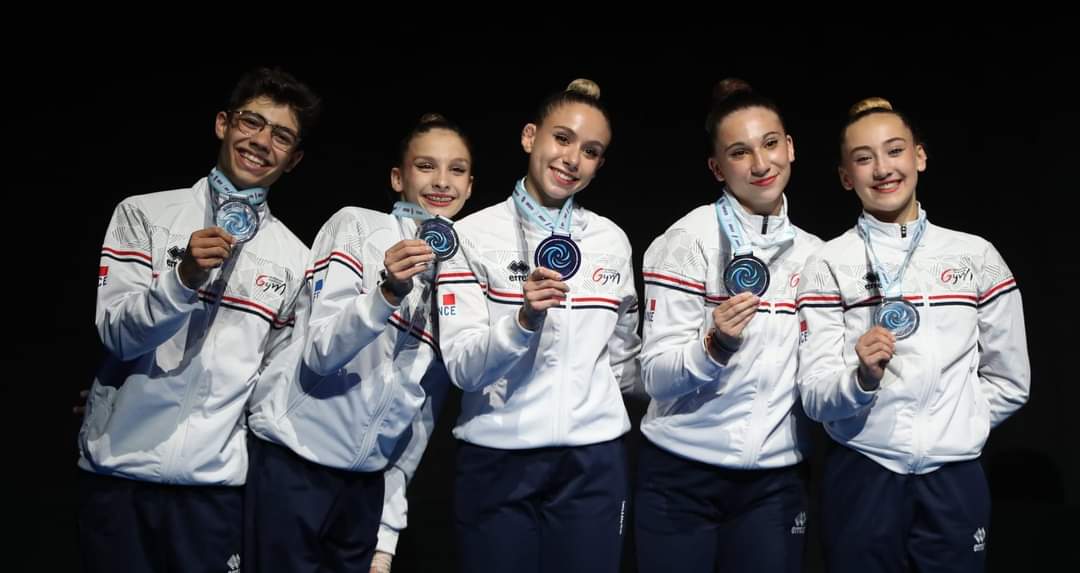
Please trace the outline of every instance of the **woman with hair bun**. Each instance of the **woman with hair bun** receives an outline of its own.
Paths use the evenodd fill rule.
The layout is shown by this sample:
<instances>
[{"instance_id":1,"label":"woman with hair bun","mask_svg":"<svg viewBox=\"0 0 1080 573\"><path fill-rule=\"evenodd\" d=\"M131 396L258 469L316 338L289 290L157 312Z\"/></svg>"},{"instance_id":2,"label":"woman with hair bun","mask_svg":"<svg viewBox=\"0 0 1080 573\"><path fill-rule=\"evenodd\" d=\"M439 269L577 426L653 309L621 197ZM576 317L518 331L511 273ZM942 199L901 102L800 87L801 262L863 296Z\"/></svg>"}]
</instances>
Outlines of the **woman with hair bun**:
<instances>
[{"instance_id":1,"label":"woman with hair bun","mask_svg":"<svg viewBox=\"0 0 1080 573\"><path fill-rule=\"evenodd\" d=\"M302 571L369 572L377 546L381 551L375 570L387 570L397 531L405 524L404 483L418 464L449 386L439 353L432 315L435 271L440 258L450 257L455 238L450 221L462 208L472 189L472 152L463 131L440 114L425 115L403 140L397 163L390 171L390 186L402 196L391 214L358 207L345 207L333 215L316 235L304 291L300 294L295 328L288 346L262 371L249 405L250 459L246 499L245 564L257 571Z\"/></svg>"},{"instance_id":2,"label":"woman with hair bun","mask_svg":"<svg viewBox=\"0 0 1080 573\"><path fill-rule=\"evenodd\" d=\"M634 287L630 244L624 232L610 220L575 204L574 197L592 182L611 142L611 126L594 81L576 80L565 90L546 99L535 119L523 127L520 144L529 156L527 172L507 199L458 222L463 247L438 275L439 317L442 351L452 382L464 390L461 413L453 433L459 442L455 491L455 515L462 572L618 572L628 500L628 477L623 436L631 427L619 390L633 387L638 377L637 299Z\"/></svg>"},{"instance_id":3,"label":"woman with hair bun","mask_svg":"<svg viewBox=\"0 0 1080 573\"><path fill-rule=\"evenodd\" d=\"M646 309L642 363L644 386L652 399L641 427L645 440L640 454L635 525L639 570L645 572L800 571L805 537L807 500L802 461L807 454L806 421L800 410L795 385L799 331L794 298L804 261L822 241L790 223L786 195L795 149L775 103L736 78L718 82L705 126L708 137L708 167L721 186L719 199L691 210L651 244L643 263Z\"/></svg>"},{"instance_id":4,"label":"woman with hair bun","mask_svg":"<svg viewBox=\"0 0 1080 573\"><path fill-rule=\"evenodd\" d=\"M882 98L872 98L855 104L841 133L839 176L844 189L855 192L864 209L854 227L826 244L808 260L799 289L799 311L806 328L800 349L799 388L806 414L822 423L836 445L827 456L822 488L822 514L825 555L830 571L984 571L989 532L990 496L979 457L990 430L1014 413L1028 398L1030 378L1022 304L1016 281L998 251L983 238L933 225L916 197L916 184L927 163L927 153L910 120Z\"/></svg>"}]
</instances>

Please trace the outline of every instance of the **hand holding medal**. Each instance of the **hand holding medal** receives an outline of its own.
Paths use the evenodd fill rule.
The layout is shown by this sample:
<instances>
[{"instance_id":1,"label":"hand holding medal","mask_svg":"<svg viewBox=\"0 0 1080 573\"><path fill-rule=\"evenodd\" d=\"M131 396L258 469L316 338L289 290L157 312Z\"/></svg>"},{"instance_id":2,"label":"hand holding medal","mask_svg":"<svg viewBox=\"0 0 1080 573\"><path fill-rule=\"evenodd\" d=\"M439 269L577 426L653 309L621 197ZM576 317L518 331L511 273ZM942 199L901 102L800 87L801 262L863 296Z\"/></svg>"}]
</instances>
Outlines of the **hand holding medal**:
<instances>
[{"instance_id":1,"label":"hand holding medal","mask_svg":"<svg viewBox=\"0 0 1080 573\"><path fill-rule=\"evenodd\" d=\"M384 268L381 274L383 280L380 286L385 297L392 304L400 304L401 300L411 291L413 284L412 278L425 271L432 262L436 259L436 255L428 243L420 239L406 239L395 244L386 251L384 257Z\"/></svg>"},{"instance_id":2,"label":"hand holding medal","mask_svg":"<svg viewBox=\"0 0 1080 573\"><path fill-rule=\"evenodd\" d=\"M714 358L719 354L732 354L740 348L743 338L742 333L751 320L756 316L760 298L749 292L743 292L728 299L715 308L712 313L713 327L709 340L709 348L714 351Z\"/></svg>"},{"instance_id":3,"label":"hand holding medal","mask_svg":"<svg viewBox=\"0 0 1080 573\"><path fill-rule=\"evenodd\" d=\"M569 286L562 280L559 272L543 267L538 267L531 272L524 284L524 302L518 314L519 324L524 328L534 331L538 329L546 315L547 310L560 304L564 301L569 290Z\"/></svg>"},{"instance_id":4,"label":"hand holding medal","mask_svg":"<svg viewBox=\"0 0 1080 573\"><path fill-rule=\"evenodd\" d=\"M203 285L208 279L212 269L220 267L231 255L234 246L237 242L235 238L222 228L218 227L211 227L196 231L190 236L189 241L178 268L179 277L182 283L189 288L194 289Z\"/></svg>"},{"instance_id":5,"label":"hand holding medal","mask_svg":"<svg viewBox=\"0 0 1080 573\"><path fill-rule=\"evenodd\" d=\"M881 326L874 326L857 341L855 348L856 353L859 359L858 377L860 386L867 391L871 391L877 388L884 373L886 365L895 353L895 343L897 339L890 331Z\"/></svg>"}]
</instances>

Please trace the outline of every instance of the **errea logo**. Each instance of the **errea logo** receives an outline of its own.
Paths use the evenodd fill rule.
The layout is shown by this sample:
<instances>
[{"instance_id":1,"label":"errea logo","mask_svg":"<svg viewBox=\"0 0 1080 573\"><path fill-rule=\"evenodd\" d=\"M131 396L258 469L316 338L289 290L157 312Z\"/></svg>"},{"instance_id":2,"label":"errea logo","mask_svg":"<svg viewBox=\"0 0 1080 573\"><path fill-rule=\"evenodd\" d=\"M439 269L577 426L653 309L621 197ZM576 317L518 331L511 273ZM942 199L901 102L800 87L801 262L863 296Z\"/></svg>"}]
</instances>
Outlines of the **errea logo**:
<instances>
[{"instance_id":1,"label":"errea logo","mask_svg":"<svg viewBox=\"0 0 1080 573\"><path fill-rule=\"evenodd\" d=\"M168 257L166 262L167 266L171 269L181 262L187 250L178 246L172 246L167 251L167 255Z\"/></svg>"},{"instance_id":2,"label":"errea logo","mask_svg":"<svg viewBox=\"0 0 1080 573\"><path fill-rule=\"evenodd\" d=\"M865 282L865 290L869 291L880 290L881 288L881 284L879 279L876 273L871 270L864 275L863 279Z\"/></svg>"},{"instance_id":3,"label":"errea logo","mask_svg":"<svg viewBox=\"0 0 1080 573\"><path fill-rule=\"evenodd\" d=\"M805 534L806 529L807 515L805 511L802 511L797 514L794 520L794 524L791 530L791 535L801 535Z\"/></svg>"},{"instance_id":4,"label":"errea logo","mask_svg":"<svg viewBox=\"0 0 1080 573\"><path fill-rule=\"evenodd\" d=\"M526 262L522 260L513 260L507 265L507 269L512 273L508 276L508 280L512 282L523 282L527 280L528 275L530 268Z\"/></svg>"},{"instance_id":5,"label":"errea logo","mask_svg":"<svg viewBox=\"0 0 1080 573\"><path fill-rule=\"evenodd\" d=\"M980 552L985 550L986 538L987 534L985 528L980 527L974 532L973 536L975 543L973 546L973 552Z\"/></svg>"}]
</instances>

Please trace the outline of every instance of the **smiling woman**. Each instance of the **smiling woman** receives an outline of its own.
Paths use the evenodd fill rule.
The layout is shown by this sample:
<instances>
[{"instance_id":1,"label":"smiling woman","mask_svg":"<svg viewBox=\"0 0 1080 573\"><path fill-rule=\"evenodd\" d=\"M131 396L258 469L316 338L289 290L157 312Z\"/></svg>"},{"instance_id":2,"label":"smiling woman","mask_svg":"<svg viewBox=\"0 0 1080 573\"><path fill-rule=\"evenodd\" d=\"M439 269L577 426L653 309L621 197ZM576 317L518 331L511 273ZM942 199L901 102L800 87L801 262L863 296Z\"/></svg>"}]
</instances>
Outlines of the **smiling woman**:
<instances>
[{"instance_id":1,"label":"smiling woman","mask_svg":"<svg viewBox=\"0 0 1080 573\"><path fill-rule=\"evenodd\" d=\"M640 428L646 438L640 458L635 527L639 568L642 572L801 571L808 502L801 464L808 454L806 421L798 412L795 383L799 326L795 313L795 290L804 261L822 241L789 222L786 190L794 157L794 143L775 104L740 79L726 79L717 83L705 126L709 144L708 169L722 186L717 199L694 209L675 223L649 247L642 266L651 313L643 328L642 366L645 387L653 400Z\"/></svg>"},{"instance_id":2,"label":"smiling woman","mask_svg":"<svg viewBox=\"0 0 1080 573\"><path fill-rule=\"evenodd\" d=\"M822 509L825 554L831 568L840 571L864 571L882 562L911 563L919 570L984 571L991 496L979 458L991 429L1016 412L1027 400L1031 379L1022 302L1016 279L994 246L982 238L933 225L916 197L916 183L927 166L927 154L910 121L883 98L872 98L853 105L841 136L840 180L844 188L855 193L864 209L855 227L827 244L810 259L798 294L807 337L799 349L799 389L807 416L822 422L831 438L840 444L828 457L823 484Z\"/></svg>"},{"instance_id":3,"label":"smiling woman","mask_svg":"<svg viewBox=\"0 0 1080 573\"><path fill-rule=\"evenodd\" d=\"M464 247L438 277L440 295L453 302L454 312L440 313L441 343L451 381L464 390L461 413L454 432L460 443L454 504L462 572L618 571L628 499L626 457L622 436L631 428L619 391L637 385L637 300L633 285L630 243L622 230L609 220L574 204L574 198L593 181L611 141L611 126L595 83L578 79L543 103L535 120L522 128L521 146L528 155L528 170L506 200L463 219L458 225Z\"/></svg>"},{"instance_id":4,"label":"smiling woman","mask_svg":"<svg viewBox=\"0 0 1080 573\"><path fill-rule=\"evenodd\" d=\"M462 207L472 191L472 154L463 132L444 117L432 114L424 117L402 142L399 163L391 169L390 184L403 198L389 214L356 207L344 207L323 226L315 240L294 333L289 345L263 370L250 404L251 456L246 503L252 516L245 538L253 540L253 565L260 570L305 571L319 569L366 571L373 560L377 569L388 570L399 530L405 528L405 486L419 462L449 387L431 322L435 272L444 242L457 242L450 220ZM425 232L432 220L439 222L434 231Z\"/></svg>"}]
</instances>

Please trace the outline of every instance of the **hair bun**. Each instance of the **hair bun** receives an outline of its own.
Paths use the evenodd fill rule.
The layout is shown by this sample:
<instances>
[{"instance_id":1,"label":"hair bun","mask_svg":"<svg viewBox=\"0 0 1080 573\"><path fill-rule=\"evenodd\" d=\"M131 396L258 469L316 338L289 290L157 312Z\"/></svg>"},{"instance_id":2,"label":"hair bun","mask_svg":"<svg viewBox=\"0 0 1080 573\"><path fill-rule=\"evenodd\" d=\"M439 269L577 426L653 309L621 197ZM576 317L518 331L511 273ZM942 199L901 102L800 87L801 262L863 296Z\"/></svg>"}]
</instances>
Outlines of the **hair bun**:
<instances>
[{"instance_id":1,"label":"hair bun","mask_svg":"<svg viewBox=\"0 0 1080 573\"><path fill-rule=\"evenodd\" d=\"M850 107L848 114L850 118L870 110L876 110L893 111L893 105L887 100L880 97L870 97L862 100Z\"/></svg>"}]
</instances>

